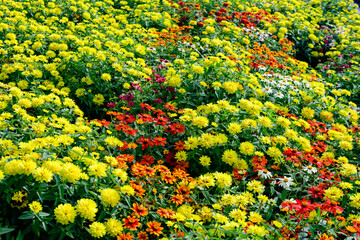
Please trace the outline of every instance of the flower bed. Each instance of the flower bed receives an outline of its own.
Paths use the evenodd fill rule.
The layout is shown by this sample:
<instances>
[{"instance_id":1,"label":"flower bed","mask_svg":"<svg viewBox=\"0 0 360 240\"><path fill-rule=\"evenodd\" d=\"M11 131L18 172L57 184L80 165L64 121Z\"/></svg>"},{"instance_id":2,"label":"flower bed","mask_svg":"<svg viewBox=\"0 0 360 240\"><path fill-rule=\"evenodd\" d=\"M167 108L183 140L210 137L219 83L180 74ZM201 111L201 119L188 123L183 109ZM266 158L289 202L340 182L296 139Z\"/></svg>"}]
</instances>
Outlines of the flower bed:
<instances>
[{"instance_id":1,"label":"flower bed","mask_svg":"<svg viewBox=\"0 0 360 240\"><path fill-rule=\"evenodd\" d=\"M70 239L74 238L137 239L356 239L360 234L359 121L359 27L360 17L352 3L336 0L252 1L139 1L29 1L3 0L0 4L0 196L0 236L6 239Z\"/></svg>"}]
</instances>

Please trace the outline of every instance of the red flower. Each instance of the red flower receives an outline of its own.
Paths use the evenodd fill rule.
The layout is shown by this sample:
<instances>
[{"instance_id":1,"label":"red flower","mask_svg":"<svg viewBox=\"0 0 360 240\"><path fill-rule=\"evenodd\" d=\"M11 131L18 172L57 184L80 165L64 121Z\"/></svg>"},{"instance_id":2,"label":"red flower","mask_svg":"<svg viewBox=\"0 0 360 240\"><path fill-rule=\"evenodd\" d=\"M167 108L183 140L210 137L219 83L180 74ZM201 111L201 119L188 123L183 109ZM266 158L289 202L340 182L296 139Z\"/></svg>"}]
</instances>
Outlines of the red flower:
<instances>
[{"instance_id":1,"label":"red flower","mask_svg":"<svg viewBox=\"0 0 360 240\"><path fill-rule=\"evenodd\" d=\"M151 138L144 138L144 136L141 136L140 139L139 138L136 142L142 145L142 150L144 150L148 147L150 146L151 147L155 146L154 145L154 144L151 140Z\"/></svg>"},{"instance_id":2,"label":"red flower","mask_svg":"<svg viewBox=\"0 0 360 240\"><path fill-rule=\"evenodd\" d=\"M154 157L150 155L143 155L143 157L140 163L140 164L145 165L150 165L154 163Z\"/></svg>"},{"instance_id":3,"label":"red flower","mask_svg":"<svg viewBox=\"0 0 360 240\"><path fill-rule=\"evenodd\" d=\"M308 193L310 193L313 199L314 198L322 198L325 191L323 187L319 186L317 186L313 185L309 190L308 188Z\"/></svg>"},{"instance_id":4,"label":"red flower","mask_svg":"<svg viewBox=\"0 0 360 240\"><path fill-rule=\"evenodd\" d=\"M180 142L176 142L175 145L175 150L180 151L184 150L185 149L184 144L184 142L182 141L178 141Z\"/></svg>"},{"instance_id":5,"label":"red flower","mask_svg":"<svg viewBox=\"0 0 360 240\"><path fill-rule=\"evenodd\" d=\"M295 210L297 215L302 215L301 218L309 216L309 212L314 210L316 207L316 205L315 204L311 204L311 200L307 201L303 198L303 200L296 199L297 204L293 204L292 207L293 210Z\"/></svg>"},{"instance_id":6,"label":"red flower","mask_svg":"<svg viewBox=\"0 0 360 240\"><path fill-rule=\"evenodd\" d=\"M127 228L129 228L131 230L137 230L137 229L141 224L137 218L132 216L129 216L125 219L123 219L124 223L124 227Z\"/></svg>"},{"instance_id":7,"label":"red flower","mask_svg":"<svg viewBox=\"0 0 360 240\"><path fill-rule=\"evenodd\" d=\"M185 130L185 126L183 124L177 123L172 123L168 128L166 131L166 132L170 132L172 135L176 135L178 133L183 133Z\"/></svg>"},{"instance_id":8,"label":"red flower","mask_svg":"<svg viewBox=\"0 0 360 240\"><path fill-rule=\"evenodd\" d=\"M148 228L145 230L151 233L150 234L158 236L161 234L162 234L162 230L165 228L161 227L161 223L155 221L151 221L147 223Z\"/></svg>"},{"instance_id":9,"label":"red flower","mask_svg":"<svg viewBox=\"0 0 360 240\"><path fill-rule=\"evenodd\" d=\"M158 125L164 126L168 123L168 119L166 117L158 116L160 117L156 118L155 119L156 125L155 123L156 127Z\"/></svg>"},{"instance_id":10,"label":"red flower","mask_svg":"<svg viewBox=\"0 0 360 240\"><path fill-rule=\"evenodd\" d=\"M161 137L159 136L160 137L156 137L151 141L155 144L154 145L158 146L162 145L160 146L165 146L166 143L167 145L166 138Z\"/></svg>"},{"instance_id":11,"label":"red flower","mask_svg":"<svg viewBox=\"0 0 360 240\"><path fill-rule=\"evenodd\" d=\"M326 202L321 205L321 210L328 212L330 212L334 214L335 215L336 215L343 212L345 210L342 207L338 206L339 203L335 201L331 201L327 198Z\"/></svg>"}]
</instances>

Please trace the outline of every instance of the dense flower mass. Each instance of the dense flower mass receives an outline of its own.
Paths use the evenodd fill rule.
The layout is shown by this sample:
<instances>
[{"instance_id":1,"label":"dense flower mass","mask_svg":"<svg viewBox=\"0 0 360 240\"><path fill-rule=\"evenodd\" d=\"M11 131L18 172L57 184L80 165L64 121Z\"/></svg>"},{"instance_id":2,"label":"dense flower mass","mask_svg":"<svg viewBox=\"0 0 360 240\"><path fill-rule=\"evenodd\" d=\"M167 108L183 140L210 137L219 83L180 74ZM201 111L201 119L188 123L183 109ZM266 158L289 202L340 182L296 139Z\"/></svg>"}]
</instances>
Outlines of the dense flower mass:
<instances>
[{"instance_id":1,"label":"dense flower mass","mask_svg":"<svg viewBox=\"0 0 360 240\"><path fill-rule=\"evenodd\" d=\"M353 1L333 0L228 0L161 1L25 0L0 0L0 205L1 209L0 234L6 239L140 239L357 239L360 235L359 121L360 87L360 16Z\"/></svg>"}]
</instances>

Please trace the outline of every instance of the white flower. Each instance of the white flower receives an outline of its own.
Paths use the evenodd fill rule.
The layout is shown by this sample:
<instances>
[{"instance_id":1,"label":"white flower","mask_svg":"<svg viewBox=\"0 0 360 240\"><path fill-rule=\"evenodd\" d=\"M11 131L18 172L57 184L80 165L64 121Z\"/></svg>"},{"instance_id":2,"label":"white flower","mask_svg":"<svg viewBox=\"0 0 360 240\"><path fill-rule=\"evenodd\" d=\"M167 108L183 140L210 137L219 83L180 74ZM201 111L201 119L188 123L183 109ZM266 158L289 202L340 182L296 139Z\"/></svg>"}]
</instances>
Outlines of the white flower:
<instances>
[{"instance_id":1,"label":"white flower","mask_svg":"<svg viewBox=\"0 0 360 240\"><path fill-rule=\"evenodd\" d=\"M264 93L269 94L273 92L272 88L267 86L263 88L263 92L266 92Z\"/></svg>"},{"instance_id":2,"label":"white flower","mask_svg":"<svg viewBox=\"0 0 360 240\"><path fill-rule=\"evenodd\" d=\"M262 178L267 179L271 178L273 176L271 172L266 169L262 170L260 170L258 171L258 175Z\"/></svg>"},{"instance_id":3,"label":"white flower","mask_svg":"<svg viewBox=\"0 0 360 240\"><path fill-rule=\"evenodd\" d=\"M294 184L292 183L294 183L292 178L290 177L286 177L286 176L282 178L278 178L279 182L279 185L284 188L287 189L291 186Z\"/></svg>"},{"instance_id":4,"label":"white flower","mask_svg":"<svg viewBox=\"0 0 360 240\"><path fill-rule=\"evenodd\" d=\"M317 168L310 165L306 166L305 167L304 165L303 170L309 174L313 174L317 172Z\"/></svg>"},{"instance_id":5,"label":"white flower","mask_svg":"<svg viewBox=\"0 0 360 240\"><path fill-rule=\"evenodd\" d=\"M285 96L280 92L276 92L278 93L275 93L275 97L282 98Z\"/></svg>"}]
</instances>

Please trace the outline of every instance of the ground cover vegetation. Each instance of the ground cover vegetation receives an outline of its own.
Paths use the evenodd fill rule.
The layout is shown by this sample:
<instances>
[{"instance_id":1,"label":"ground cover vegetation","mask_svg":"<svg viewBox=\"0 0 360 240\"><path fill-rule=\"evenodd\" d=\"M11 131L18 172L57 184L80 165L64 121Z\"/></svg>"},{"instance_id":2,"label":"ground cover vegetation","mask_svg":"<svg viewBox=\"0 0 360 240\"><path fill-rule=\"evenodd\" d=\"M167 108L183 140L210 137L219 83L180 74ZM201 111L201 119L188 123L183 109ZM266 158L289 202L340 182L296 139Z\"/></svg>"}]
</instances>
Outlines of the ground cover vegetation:
<instances>
[{"instance_id":1,"label":"ground cover vegetation","mask_svg":"<svg viewBox=\"0 0 360 240\"><path fill-rule=\"evenodd\" d=\"M357 239L360 235L359 119L360 79L359 75L360 39L360 17L352 1L328 0L191 0L178 1L156 0L101 1L89 0L0 0L0 239L99 239L138 240L157 239Z\"/></svg>"}]
</instances>

